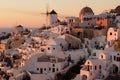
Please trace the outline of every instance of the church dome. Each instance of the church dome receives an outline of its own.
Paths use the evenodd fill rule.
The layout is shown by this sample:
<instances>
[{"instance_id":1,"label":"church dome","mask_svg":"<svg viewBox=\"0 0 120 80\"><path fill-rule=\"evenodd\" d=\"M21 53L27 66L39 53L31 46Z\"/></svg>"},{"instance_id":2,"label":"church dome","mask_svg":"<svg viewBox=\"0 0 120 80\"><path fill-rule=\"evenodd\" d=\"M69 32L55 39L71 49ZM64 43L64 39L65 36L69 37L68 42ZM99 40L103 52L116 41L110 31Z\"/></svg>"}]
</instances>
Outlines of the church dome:
<instances>
[{"instance_id":1,"label":"church dome","mask_svg":"<svg viewBox=\"0 0 120 80\"><path fill-rule=\"evenodd\" d=\"M79 14L80 19L82 18L80 17L87 14L90 15L88 14L93 15L94 15L94 14L93 10L89 7L86 7L82 8Z\"/></svg>"},{"instance_id":2,"label":"church dome","mask_svg":"<svg viewBox=\"0 0 120 80\"><path fill-rule=\"evenodd\" d=\"M15 27L17 28L23 28L23 26L22 25L18 25L18 26Z\"/></svg>"}]
</instances>

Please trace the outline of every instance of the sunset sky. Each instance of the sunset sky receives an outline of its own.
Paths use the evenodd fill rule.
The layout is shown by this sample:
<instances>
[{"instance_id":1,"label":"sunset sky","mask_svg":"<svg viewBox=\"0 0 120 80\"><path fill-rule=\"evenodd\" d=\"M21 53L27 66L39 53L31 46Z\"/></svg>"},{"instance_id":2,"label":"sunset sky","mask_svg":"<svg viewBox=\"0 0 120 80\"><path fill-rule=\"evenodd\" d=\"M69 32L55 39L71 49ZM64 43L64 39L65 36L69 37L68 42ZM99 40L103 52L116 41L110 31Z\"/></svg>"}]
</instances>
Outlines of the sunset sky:
<instances>
[{"instance_id":1,"label":"sunset sky","mask_svg":"<svg viewBox=\"0 0 120 80\"><path fill-rule=\"evenodd\" d=\"M61 18L63 16L79 16L79 13L82 8L86 6L91 7L95 13L96 14L98 14L104 11L104 10L113 9L119 5L120 5L120 0L0 0L0 28L7 27L13 27L19 24L20 24L27 27L39 27L43 24L45 24L45 16L40 14L40 13L45 12L46 12L46 7L47 3L49 6L49 10L55 9L59 16L60 14Z\"/></svg>"}]
</instances>

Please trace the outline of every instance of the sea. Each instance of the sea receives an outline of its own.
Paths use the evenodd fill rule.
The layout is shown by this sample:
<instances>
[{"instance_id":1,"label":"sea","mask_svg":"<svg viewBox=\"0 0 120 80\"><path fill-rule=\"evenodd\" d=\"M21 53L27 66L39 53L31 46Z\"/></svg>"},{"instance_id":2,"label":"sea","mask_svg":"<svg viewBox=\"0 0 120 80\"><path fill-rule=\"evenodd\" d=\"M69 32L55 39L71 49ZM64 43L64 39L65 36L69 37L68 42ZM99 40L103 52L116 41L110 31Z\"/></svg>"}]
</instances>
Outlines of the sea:
<instances>
[{"instance_id":1,"label":"sea","mask_svg":"<svg viewBox=\"0 0 120 80\"><path fill-rule=\"evenodd\" d=\"M0 28L0 33L5 32L10 33L15 31L15 28L8 28L4 27L6 28ZM24 27L25 30L26 28L29 29L34 30L39 28L41 27Z\"/></svg>"},{"instance_id":2,"label":"sea","mask_svg":"<svg viewBox=\"0 0 120 80\"><path fill-rule=\"evenodd\" d=\"M3 32L8 32L6 33L12 32L16 29L12 28L0 28L0 33Z\"/></svg>"}]
</instances>

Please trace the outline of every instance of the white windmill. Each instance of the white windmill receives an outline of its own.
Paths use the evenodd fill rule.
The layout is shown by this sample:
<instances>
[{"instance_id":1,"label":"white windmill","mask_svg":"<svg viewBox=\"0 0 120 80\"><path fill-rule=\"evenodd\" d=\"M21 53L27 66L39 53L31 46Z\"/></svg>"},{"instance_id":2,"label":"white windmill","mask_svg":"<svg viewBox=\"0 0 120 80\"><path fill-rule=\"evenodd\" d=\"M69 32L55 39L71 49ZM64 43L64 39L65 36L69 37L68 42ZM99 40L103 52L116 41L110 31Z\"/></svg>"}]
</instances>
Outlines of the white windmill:
<instances>
[{"instance_id":1,"label":"white windmill","mask_svg":"<svg viewBox=\"0 0 120 80\"><path fill-rule=\"evenodd\" d=\"M49 12L49 6L47 5L46 9L46 13L40 13L46 15L46 27L51 27L56 26L59 22L58 16L56 11L54 10L53 10Z\"/></svg>"}]
</instances>

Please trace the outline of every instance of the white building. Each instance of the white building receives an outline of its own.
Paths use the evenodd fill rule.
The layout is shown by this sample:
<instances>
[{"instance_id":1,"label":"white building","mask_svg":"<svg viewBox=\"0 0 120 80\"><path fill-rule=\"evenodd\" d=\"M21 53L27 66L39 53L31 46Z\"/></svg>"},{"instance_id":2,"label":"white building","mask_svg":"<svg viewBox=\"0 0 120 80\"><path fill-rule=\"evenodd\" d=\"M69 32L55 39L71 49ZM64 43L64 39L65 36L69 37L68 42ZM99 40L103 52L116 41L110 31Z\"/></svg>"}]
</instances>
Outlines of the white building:
<instances>
[{"instance_id":1,"label":"white building","mask_svg":"<svg viewBox=\"0 0 120 80\"><path fill-rule=\"evenodd\" d=\"M67 19L68 26L79 26L80 20L78 17L71 17L73 16L65 18Z\"/></svg>"},{"instance_id":2,"label":"white building","mask_svg":"<svg viewBox=\"0 0 120 80\"><path fill-rule=\"evenodd\" d=\"M91 57L91 59L88 59L85 63L81 70L80 69L80 73L81 79L88 80L90 80L97 79L95 80L99 79L103 79L107 78L107 76L111 74L118 73L120 72L120 62L119 64L120 58L120 53L118 52L116 52L112 51L114 52L107 51L97 50L94 56L97 56L95 57Z\"/></svg>"},{"instance_id":3,"label":"white building","mask_svg":"<svg viewBox=\"0 0 120 80\"><path fill-rule=\"evenodd\" d=\"M62 68L63 70L66 65L67 65L67 61L64 60L64 59L53 56L47 55L38 54L34 56L33 56L30 60L26 65L25 70L27 70L34 73L46 74L51 73L58 72L62 70Z\"/></svg>"},{"instance_id":4,"label":"white building","mask_svg":"<svg viewBox=\"0 0 120 80\"><path fill-rule=\"evenodd\" d=\"M106 44L106 36L97 36L99 37L95 37L91 40L91 44L90 44L92 48L100 49L104 49L104 48Z\"/></svg>"},{"instance_id":5,"label":"white building","mask_svg":"<svg viewBox=\"0 0 120 80\"><path fill-rule=\"evenodd\" d=\"M80 75L81 75L83 80L92 80L96 78L100 75L100 72L101 68L105 68L103 67L105 64L105 63L101 61L103 60L93 59L88 59L85 63L83 67L80 71Z\"/></svg>"},{"instance_id":6,"label":"white building","mask_svg":"<svg viewBox=\"0 0 120 80\"><path fill-rule=\"evenodd\" d=\"M112 27L108 29L107 36L107 41L108 47L112 46L113 45L115 40L119 40L120 38L120 29L118 28L116 28Z\"/></svg>"},{"instance_id":7,"label":"white building","mask_svg":"<svg viewBox=\"0 0 120 80\"><path fill-rule=\"evenodd\" d=\"M49 13L48 17L49 15L49 18L48 25L53 26L55 26L59 24L59 19L58 21L57 13L53 10Z\"/></svg>"},{"instance_id":8,"label":"white building","mask_svg":"<svg viewBox=\"0 0 120 80\"><path fill-rule=\"evenodd\" d=\"M52 34L49 38L42 41L42 44L40 48L41 48L41 52L46 52L44 53L51 54L58 53L60 51L67 50L68 49L68 45L64 38L65 38L63 34L63 36L53 37L55 36L57 36L53 34L53 36Z\"/></svg>"}]
</instances>

